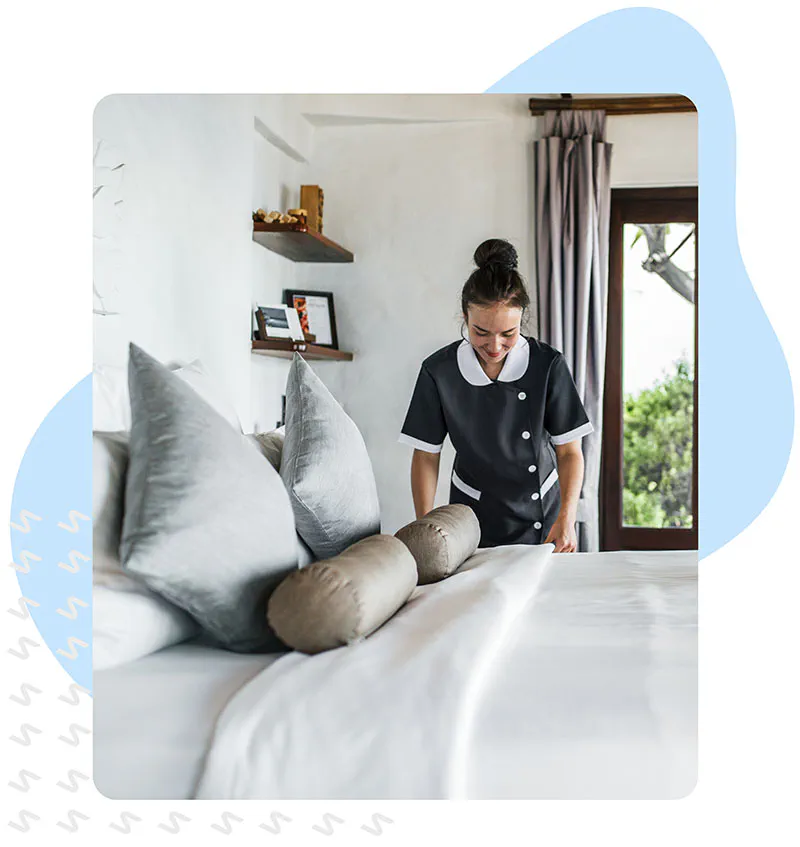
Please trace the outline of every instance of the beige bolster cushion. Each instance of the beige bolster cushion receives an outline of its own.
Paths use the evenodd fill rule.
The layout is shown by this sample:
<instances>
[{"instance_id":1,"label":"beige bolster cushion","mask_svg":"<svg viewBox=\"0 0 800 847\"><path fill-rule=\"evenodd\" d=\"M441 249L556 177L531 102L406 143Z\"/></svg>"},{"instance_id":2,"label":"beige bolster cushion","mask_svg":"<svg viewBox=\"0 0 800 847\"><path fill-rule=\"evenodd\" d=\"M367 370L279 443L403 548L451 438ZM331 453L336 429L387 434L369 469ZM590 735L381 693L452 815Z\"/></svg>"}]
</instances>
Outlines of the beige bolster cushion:
<instances>
[{"instance_id":1,"label":"beige bolster cushion","mask_svg":"<svg viewBox=\"0 0 800 847\"><path fill-rule=\"evenodd\" d=\"M335 557L317 562L289 574L274 591L268 600L267 617L270 625L284 643L301 652L313 654L345 645L369 635L396 613L406 602L417 585L417 568L413 557L406 546L395 537L388 535L373 535L357 542Z\"/></svg>"},{"instance_id":2,"label":"beige bolster cushion","mask_svg":"<svg viewBox=\"0 0 800 847\"><path fill-rule=\"evenodd\" d=\"M416 561L419 584L427 584L439 581L453 574L477 549L480 539L480 526L476 515L470 507L462 504L450 504L437 508L415 521L402 528L395 534L408 548Z\"/></svg>"}]
</instances>

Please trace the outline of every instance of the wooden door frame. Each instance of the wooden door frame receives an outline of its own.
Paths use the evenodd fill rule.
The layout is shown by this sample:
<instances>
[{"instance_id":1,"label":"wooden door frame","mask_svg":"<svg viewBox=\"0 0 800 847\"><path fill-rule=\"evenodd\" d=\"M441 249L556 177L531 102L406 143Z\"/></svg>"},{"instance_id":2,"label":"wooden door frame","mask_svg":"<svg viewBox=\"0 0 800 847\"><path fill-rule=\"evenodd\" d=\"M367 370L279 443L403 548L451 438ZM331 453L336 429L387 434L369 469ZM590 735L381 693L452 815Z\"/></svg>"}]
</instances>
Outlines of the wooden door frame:
<instances>
[{"instance_id":1,"label":"wooden door frame","mask_svg":"<svg viewBox=\"0 0 800 847\"><path fill-rule=\"evenodd\" d=\"M699 227L695 231L695 353L694 366L693 475L692 486L693 524L692 529L624 527L622 522L623 452L622 432L623 424L622 372L623 358L623 270L624 246L622 242L623 226L625 222L652 223L688 221L698 224L698 191L696 187L667 188L613 189L611 203L607 340L604 397L600 500L601 550L698 549L698 372L698 286L699 274L698 255Z\"/></svg>"}]
</instances>

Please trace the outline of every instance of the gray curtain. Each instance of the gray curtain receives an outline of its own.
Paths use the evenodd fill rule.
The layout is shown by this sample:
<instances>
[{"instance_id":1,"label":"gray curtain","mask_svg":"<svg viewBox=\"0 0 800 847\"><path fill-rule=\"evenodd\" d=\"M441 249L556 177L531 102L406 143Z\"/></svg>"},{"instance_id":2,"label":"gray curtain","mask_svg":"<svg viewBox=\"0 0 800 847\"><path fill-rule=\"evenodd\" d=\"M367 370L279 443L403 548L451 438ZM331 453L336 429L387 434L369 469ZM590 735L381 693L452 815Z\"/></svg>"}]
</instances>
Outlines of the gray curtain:
<instances>
[{"instance_id":1,"label":"gray curtain","mask_svg":"<svg viewBox=\"0 0 800 847\"><path fill-rule=\"evenodd\" d=\"M534 143L536 276L538 299L539 338L564 353L595 431L582 441L585 463L585 479L578 510L578 544L581 551L599 550L599 482L606 333L609 240L611 144L605 142L606 113L602 111L577 110L545 113L543 137Z\"/></svg>"}]
</instances>

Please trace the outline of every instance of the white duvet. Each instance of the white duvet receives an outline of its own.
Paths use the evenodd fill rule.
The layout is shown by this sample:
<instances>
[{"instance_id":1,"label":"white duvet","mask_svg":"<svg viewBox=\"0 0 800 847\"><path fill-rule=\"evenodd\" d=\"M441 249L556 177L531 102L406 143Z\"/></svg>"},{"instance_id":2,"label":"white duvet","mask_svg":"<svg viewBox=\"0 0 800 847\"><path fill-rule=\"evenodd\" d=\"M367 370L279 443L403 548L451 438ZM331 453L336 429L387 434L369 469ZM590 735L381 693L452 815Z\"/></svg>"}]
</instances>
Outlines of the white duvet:
<instances>
[{"instance_id":1,"label":"white duvet","mask_svg":"<svg viewBox=\"0 0 800 847\"><path fill-rule=\"evenodd\" d=\"M456 575L440 583L418 588L409 603L384 627L360 643L315 656L289 653L258 674L231 699L218 721L196 797L207 799L412 799L502 797L675 797L688 793L694 785L696 745L696 553L557 555L548 546L512 546L477 552Z\"/></svg>"}]
</instances>

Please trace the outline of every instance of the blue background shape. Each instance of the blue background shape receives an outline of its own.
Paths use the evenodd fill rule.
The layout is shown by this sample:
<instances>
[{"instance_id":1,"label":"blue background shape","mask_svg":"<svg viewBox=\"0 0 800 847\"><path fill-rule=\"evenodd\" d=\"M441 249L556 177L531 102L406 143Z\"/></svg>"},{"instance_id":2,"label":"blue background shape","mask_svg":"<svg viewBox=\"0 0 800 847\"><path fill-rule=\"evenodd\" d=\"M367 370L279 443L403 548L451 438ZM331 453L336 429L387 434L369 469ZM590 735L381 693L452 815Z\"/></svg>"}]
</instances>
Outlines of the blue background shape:
<instances>
[{"instance_id":1,"label":"blue background shape","mask_svg":"<svg viewBox=\"0 0 800 847\"><path fill-rule=\"evenodd\" d=\"M748 278L739 252L735 215L735 129L732 104L724 74L712 50L698 32L679 17L657 9L635 8L613 12L588 22L526 61L488 90L494 93L679 93L692 99L698 110L699 139L698 316L698 408L699 554L704 558L743 531L766 506L780 483L788 460L793 437L794 413L791 379L781 347Z\"/></svg>"},{"instance_id":2,"label":"blue background shape","mask_svg":"<svg viewBox=\"0 0 800 847\"><path fill-rule=\"evenodd\" d=\"M724 75L711 49L697 31L675 15L651 8L633 8L610 13L579 27L528 60L489 89L489 93L664 93L688 95L699 109L699 357L699 529L701 558L721 547L748 526L769 502L784 473L792 442L794 415L791 381L782 350L746 274L738 248L735 217L735 131L731 99ZM53 408L31 441L21 464L12 501L12 521L18 523L23 508L43 517L25 534L12 528L13 561L21 563L23 549L42 557L18 577L23 595L41 604L30 611L48 646L77 683L91 690L91 647L69 649L70 636L91 645L91 610L80 607L74 620L59 614L71 596L91 601L91 573L87 562L75 574L58 567L73 548L91 555L91 523L82 520L75 536L58 527L73 509L91 515L91 377L86 377ZM74 660L58 653L59 648L78 654Z\"/></svg>"},{"instance_id":3,"label":"blue background shape","mask_svg":"<svg viewBox=\"0 0 800 847\"><path fill-rule=\"evenodd\" d=\"M25 522L19 518L24 509L42 520L28 519L29 532L11 528L13 561L25 567L25 550L41 559L28 559L28 573L17 572L22 595L39 604L29 610L46 644L75 682L90 691L92 680L91 645L92 641L91 604L92 585L91 570L92 540L91 521L71 514L77 512L89 519L92 513L92 379L87 375L49 413L32 438L21 463L13 492L11 521L21 527ZM69 597L87 604L82 606L74 601L70 608ZM77 528L72 533L58 524Z\"/></svg>"}]
</instances>

